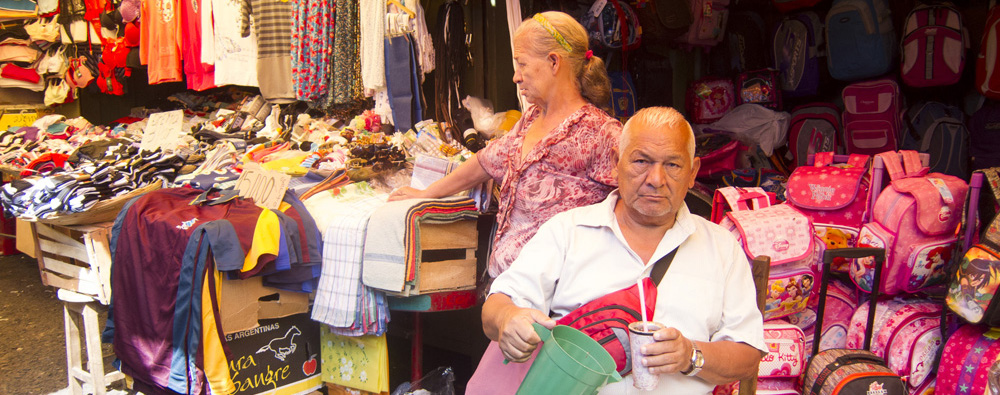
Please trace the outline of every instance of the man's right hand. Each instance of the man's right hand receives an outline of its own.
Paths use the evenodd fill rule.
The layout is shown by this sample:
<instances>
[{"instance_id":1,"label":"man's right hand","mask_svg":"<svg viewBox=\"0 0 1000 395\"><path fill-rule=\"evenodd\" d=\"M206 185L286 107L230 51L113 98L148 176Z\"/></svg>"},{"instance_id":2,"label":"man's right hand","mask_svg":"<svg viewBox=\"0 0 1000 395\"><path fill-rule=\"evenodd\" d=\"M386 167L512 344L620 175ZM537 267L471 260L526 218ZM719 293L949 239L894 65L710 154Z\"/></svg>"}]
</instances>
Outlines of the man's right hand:
<instances>
[{"instance_id":1,"label":"man's right hand","mask_svg":"<svg viewBox=\"0 0 1000 395\"><path fill-rule=\"evenodd\" d=\"M514 308L500 327L499 345L504 357L510 361L521 363L527 361L541 340L532 324L536 322L549 329L555 326L556 322L539 310L527 308Z\"/></svg>"}]
</instances>

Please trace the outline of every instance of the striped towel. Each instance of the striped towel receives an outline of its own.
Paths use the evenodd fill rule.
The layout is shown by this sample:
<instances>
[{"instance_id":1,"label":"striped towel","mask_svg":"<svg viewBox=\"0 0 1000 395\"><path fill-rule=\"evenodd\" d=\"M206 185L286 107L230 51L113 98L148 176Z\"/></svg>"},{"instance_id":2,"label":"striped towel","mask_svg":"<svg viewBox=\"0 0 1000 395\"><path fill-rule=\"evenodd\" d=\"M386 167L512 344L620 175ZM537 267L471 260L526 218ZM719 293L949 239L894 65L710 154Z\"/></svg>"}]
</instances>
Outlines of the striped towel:
<instances>
[{"instance_id":1,"label":"striped towel","mask_svg":"<svg viewBox=\"0 0 1000 395\"><path fill-rule=\"evenodd\" d=\"M391 202L379 208L372 214L368 229L368 237L364 246L363 273L364 285L392 292L407 294L412 287L418 260L419 242L419 231L417 225L419 221L450 222L478 216L473 199L468 198L449 198L445 199L413 199Z\"/></svg>"},{"instance_id":2,"label":"striped towel","mask_svg":"<svg viewBox=\"0 0 1000 395\"><path fill-rule=\"evenodd\" d=\"M386 317L383 322L378 323L377 299L383 295L361 284L361 267L363 248L370 215L379 207L385 204L386 195L371 196L365 195L356 195L339 201L329 201L322 207L325 212L334 214L329 216L329 224L324 233L323 266L311 317L315 320L340 329L337 333L359 335L368 333L369 328L384 331L387 313L380 314Z\"/></svg>"}]
</instances>

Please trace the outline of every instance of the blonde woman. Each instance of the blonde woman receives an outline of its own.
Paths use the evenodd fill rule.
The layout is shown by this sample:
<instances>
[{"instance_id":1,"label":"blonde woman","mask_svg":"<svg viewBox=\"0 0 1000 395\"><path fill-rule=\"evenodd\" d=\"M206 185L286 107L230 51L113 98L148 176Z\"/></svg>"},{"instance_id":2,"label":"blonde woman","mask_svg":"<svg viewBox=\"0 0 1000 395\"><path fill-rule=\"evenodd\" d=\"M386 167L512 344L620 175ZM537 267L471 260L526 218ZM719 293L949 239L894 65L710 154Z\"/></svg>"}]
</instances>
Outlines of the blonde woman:
<instances>
[{"instance_id":1,"label":"blonde woman","mask_svg":"<svg viewBox=\"0 0 1000 395\"><path fill-rule=\"evenodd\" d=\"M488 266L489 275L494 278L507 268L540 225L559 212L601 201L617 186L615 168L618 157L617 146L622 124L602 110L610 101L610 85L603 61L589 50L587 33L583 27L569 15L559 12L544 12L525 20L515 32L514 41L515 72L512 80L530 105L522 118L509 133L491 143L452 173L423 190L404 187L393 192L389 200L444 197L472 187L492 178L500 185L500 198L497 219L497 229Z\"/></svg>"}]
</instances>

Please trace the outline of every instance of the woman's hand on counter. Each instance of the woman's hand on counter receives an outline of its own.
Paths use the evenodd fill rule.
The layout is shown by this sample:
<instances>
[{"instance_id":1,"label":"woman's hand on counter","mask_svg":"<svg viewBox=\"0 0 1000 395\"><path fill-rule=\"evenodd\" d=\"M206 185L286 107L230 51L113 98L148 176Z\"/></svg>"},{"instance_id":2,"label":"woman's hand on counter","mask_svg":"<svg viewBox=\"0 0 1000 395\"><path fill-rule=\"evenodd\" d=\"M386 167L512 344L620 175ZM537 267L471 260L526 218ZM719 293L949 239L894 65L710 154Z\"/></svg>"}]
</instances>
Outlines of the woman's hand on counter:
<instances>
[{"instance_id":1,"label":"woman's hand on counter","mask_svg":"<svg viewBox=\"0 0 1000 395\"><path fill-rule=\"evenodd\" d=\"M422 198L426 197L424 190L420 190L409 186L405 186L395 189L389 196L388 201L393 201L409 199L418 198Z\"/></svg>"}]
</instances>

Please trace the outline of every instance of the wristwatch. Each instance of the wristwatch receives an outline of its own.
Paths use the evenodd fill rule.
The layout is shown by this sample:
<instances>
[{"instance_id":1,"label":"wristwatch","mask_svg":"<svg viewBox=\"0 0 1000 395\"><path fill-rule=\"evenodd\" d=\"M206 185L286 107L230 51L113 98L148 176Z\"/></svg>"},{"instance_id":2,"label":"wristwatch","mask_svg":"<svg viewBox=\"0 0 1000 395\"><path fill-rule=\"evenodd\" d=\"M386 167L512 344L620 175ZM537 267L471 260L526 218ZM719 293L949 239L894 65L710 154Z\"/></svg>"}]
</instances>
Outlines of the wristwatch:
<instances>
[{"instance_id":1,"label":"wristwatch","mask_svg":"<svg viewBox=\"0 0 1000 395\"><path fill-rule=\"evenodd\" d=\"M691 341L692 347L692 353L690 361L690 365L687 371L681 371L680 373L686 376L692 377L698 375L704 366L704 357L702 352L693 341Z\"/></svg>"}]
</instances>

